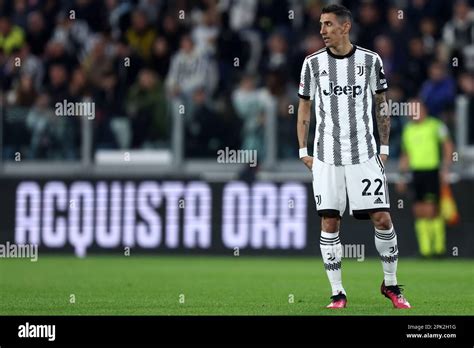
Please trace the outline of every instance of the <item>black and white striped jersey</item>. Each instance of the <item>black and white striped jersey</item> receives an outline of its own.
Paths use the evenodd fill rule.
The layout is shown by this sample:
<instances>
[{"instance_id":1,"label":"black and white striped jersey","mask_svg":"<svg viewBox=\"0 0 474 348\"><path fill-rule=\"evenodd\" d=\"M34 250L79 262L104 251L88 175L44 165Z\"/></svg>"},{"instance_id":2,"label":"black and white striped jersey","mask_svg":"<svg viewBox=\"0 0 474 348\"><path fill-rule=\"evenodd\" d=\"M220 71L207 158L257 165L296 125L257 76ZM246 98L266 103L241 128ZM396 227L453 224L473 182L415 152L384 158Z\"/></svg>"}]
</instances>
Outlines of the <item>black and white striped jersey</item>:
<instances>
[{"instance_id":1,"label":"black and white striped jersey","mask_svg":"<svg viewBox=\"0 0 474 348\"><path fill-rule=\"evenodd\" d=\"M322 49L306 57L303 64L298 94L301 98L313 100L316 114L316 126L314 146L314 153L320 161L331 164L340 165L356 164L366 162L377 153L375 139L373 133L372 106L373 94L387 90L387 82L384 74L382 61L379 55L372 51L353 45L352 50L345 56L336 56L327 48Z\"/></svg>"}]
</instances>

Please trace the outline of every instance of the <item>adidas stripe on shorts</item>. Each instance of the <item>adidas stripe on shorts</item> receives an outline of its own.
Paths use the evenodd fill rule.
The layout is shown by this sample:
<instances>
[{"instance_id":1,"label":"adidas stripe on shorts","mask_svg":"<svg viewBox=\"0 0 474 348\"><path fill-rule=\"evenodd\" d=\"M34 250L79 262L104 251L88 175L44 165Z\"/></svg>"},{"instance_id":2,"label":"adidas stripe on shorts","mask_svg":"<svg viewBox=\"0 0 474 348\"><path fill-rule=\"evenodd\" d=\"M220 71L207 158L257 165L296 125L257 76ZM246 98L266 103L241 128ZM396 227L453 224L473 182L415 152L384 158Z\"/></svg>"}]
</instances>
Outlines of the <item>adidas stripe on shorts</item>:
<instances>
[{"instance_id":1,"label":"adidas stripe on shorts","mask_svg":"<svg viewBox=\"0 0 474 348\"><path fill-rule=\"evenodd\" d=\"M342 216L346 208L346 192L349 199L350 214L359 219L369 219L368 211L388 211L390 207L388 189L384 166L378 155L375 155L367 161L362 163L338 166L320 161L317 157L314 157L312 172L313 172L313 189L315 197L317 211L320 216L324 215L329 216Z\"/></svg>"}]
</instances>

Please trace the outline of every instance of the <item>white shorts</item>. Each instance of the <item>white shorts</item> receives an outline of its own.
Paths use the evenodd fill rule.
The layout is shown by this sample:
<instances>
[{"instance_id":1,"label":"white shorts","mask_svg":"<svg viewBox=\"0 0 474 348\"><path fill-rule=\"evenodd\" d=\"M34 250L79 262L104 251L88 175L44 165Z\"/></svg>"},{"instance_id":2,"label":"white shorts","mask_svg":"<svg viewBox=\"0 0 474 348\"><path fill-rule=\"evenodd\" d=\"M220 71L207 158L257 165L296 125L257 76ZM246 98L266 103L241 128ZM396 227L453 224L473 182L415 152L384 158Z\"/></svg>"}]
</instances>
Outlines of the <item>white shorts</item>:
<instances>
[{"instance_id":1,"label":"white shorts","mask_svg":"<svg viewBox=\"0 0 474 348\"><path fill-rule=\"evenodd\" d=\"M384 166L377 154L367 161L359 164L338 166L325 163L314 157L312 170L313 174L313 190L315 198L317 211L320 216L325 216L334 217L338 216L342 217L346 207L346 191L349 198L350 214L359 219L369 219L369 213L379 211L388 211L390 207L388 189Z\"/></svg>"}]
</instances>

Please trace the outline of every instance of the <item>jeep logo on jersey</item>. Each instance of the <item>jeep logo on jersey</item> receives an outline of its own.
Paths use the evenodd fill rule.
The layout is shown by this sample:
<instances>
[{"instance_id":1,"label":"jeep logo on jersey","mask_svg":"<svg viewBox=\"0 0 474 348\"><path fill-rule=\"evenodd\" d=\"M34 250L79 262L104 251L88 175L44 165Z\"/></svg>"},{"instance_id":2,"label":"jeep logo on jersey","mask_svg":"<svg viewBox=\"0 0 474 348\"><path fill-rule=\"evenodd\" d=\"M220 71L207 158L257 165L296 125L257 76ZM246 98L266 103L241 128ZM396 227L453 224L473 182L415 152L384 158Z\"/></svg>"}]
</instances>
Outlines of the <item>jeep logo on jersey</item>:
<instances>
[{"instance_id":1,"label":"jeep logo on jersey","mask_svg":"<svg viewBox=\"0 0 474 348\"><path fill-rule=\"evenodd\" d=\"M333 94L338 96L342 94L353 96L351 97L354 98L359 95L362 94L362 87L359 85L347 85L343 87L339 85L333 85L335 84L331 81L329 84L329 91L325 90L323 90L324 95L329 96Z\"/></svg>"}]
</instances>

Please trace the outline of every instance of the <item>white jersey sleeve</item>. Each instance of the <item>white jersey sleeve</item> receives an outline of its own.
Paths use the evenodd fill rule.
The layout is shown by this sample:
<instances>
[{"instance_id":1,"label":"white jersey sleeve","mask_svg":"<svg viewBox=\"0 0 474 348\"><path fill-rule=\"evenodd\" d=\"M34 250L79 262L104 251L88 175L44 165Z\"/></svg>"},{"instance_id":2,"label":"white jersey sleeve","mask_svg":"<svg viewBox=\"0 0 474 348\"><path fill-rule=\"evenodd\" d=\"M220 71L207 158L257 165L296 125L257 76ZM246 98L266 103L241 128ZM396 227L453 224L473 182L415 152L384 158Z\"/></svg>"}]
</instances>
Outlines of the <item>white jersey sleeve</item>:
<instances>
[{"instance_id":1,"label":"white jersey sleeve","mask_svg":"<svg viewBox=\"0 0 474 348\"><path fill-rule=\"evenodd\" d=\"M305 60L302 67L300 80L298 92L299 97L303 99L310 100L314 100L315 88L315 79L313 71L310 63L308 59Z\"/></svg>"},{"instance_id":2,"label":"white jersey sleeve","mask_svg":"<svg viewBox=\"0 0 474 348\"><path fill-rule=\"evenodd\" d=\"M386 79L382 61L379 55L377 53L376 57L375 62L372 67L371 71L370 80L370 87L373 94L382 92L387 90L388 88L387 79Z\"/></svg>"}]
</instances>

